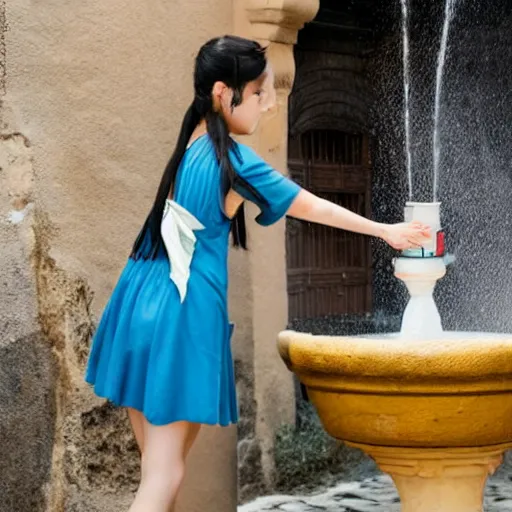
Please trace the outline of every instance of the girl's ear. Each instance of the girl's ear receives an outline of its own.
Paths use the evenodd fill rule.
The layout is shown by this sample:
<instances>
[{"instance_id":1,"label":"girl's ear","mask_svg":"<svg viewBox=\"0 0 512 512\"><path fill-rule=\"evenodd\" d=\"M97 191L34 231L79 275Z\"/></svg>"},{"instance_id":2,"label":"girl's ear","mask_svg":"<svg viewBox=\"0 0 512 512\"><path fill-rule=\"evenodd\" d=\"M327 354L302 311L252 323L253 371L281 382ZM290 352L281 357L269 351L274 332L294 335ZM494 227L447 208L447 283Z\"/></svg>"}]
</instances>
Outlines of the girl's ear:
<instances>
[{"instance_id":1,"label":"girl's ear","mask_svg":"<svg viewBox=\"0 0 512 512\"><path fill-rule=\"evenodd\" d=\"M228 97L231 90L229 88L223 81L218 81L214 83L212 90L212 101L213 107L215 112L222 111L226 106L226 100L232 101Z\"/></svg>"}]
</instances>

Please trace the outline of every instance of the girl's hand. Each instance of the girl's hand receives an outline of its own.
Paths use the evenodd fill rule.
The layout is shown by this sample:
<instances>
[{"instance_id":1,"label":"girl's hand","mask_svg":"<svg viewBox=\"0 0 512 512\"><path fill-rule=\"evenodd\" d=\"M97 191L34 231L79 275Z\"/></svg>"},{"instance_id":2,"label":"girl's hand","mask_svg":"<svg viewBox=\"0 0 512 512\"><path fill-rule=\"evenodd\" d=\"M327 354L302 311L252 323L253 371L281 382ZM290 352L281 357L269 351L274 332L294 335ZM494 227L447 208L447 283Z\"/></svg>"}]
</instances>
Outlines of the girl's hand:
<instances>
[{"instance_id":1,"label":"girl's hand","mask_svg":"<svg viewBox=\"0 0 512 512\"><path fill-rule=\"evenodd\" d=\"M430 227L427 226L419 222L414 221L410 223L401 223L388 225L384 225L381 237L385 242L395 249L402 250L420 247L424 245L432 237Z\"/></svg>"}]
</instances>

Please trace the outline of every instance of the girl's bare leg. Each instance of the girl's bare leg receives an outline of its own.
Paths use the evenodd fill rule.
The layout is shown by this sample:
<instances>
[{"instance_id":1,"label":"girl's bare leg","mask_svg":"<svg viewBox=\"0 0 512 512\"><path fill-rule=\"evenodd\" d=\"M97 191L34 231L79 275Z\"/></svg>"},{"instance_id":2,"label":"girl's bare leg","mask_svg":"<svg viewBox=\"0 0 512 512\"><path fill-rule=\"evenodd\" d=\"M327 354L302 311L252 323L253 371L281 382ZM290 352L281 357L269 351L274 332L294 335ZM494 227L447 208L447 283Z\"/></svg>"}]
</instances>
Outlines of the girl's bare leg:
<instances>
[{"instance_id":1,"label":"girl's bare leg","mask_svg":"<svg viewBox=\"0 0 512 512\"><path fill-rule=\"evenodd\" d=\"M142 415L143 427L143 447L141 459L141 482L134 501L128 512L170 512L175 504L177 495L183 479L185 468L185 459L200 429L200 425L184 421L177 422L162 426L151 425Z\"/></svg>"},{"instance_id":2,"label":"girl's bare leg","mask_svg":"<svg viewBox=\"0 0 512 512\"><path fill-rule=\"evenodd\" d=\"M144 447L144 418L143 413L133 408L127 407L128 416L130 421L135 438L139 449L140 455L142 455Z\"/></svg>"},{"instance_id":3,"label":"girl's bare leg","mask_svg":"<svg viewBox=\"0 0 512 512\"><path fill-rule=\"evenodd\" d=\"M200 424L191 424L196 426L198 428L192 428L189 432L187 439L185 443L185 452L184 459L186 462L186 458L192 446L196 439L200 429ZM174 503L171 507L170 512L174 512L175 510L175 505Z\"/></svg>"}]
</instances>

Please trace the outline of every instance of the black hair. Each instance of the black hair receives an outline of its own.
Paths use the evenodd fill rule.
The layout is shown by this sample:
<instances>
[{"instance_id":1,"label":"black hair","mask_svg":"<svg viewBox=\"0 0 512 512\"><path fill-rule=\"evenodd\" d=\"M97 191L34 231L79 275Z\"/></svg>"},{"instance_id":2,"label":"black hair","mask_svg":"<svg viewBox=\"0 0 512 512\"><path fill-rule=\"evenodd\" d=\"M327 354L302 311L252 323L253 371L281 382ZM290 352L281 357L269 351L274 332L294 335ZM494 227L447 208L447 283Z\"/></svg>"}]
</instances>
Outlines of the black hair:
<instances>
[{"instance_id":1,"label":"black hair","mask_svg":"<svg viewBox=\"0 0 512 512\"><path fill-rule=\"evenodd\" d=\"M134 259L155 259L163 245L160 228L166 200L170 195L174 187L178 170L191 136L198 123L204 118L206 122L208 134L214 148L221 172L221 192L223 199L235 184L245 188L254 196L265 203L264 198L234 171L229 155L230 150L236 150L233 139L230 137L227 125L221 113L213 110L212 89L215 82L222 81L234 91L231 108L242 103L242 94L246 84L262 76L266 67L265 49L257 42L234 36L223 36L209 41L202 46L195 60L194 77L194 100L187 110L182 123L175 149L163 173L154 203L138 236L134 243L130 256ZM246 249L246 233L243 203L232 220L231 229L234 245Z\"/></svg>"}]
</instances>

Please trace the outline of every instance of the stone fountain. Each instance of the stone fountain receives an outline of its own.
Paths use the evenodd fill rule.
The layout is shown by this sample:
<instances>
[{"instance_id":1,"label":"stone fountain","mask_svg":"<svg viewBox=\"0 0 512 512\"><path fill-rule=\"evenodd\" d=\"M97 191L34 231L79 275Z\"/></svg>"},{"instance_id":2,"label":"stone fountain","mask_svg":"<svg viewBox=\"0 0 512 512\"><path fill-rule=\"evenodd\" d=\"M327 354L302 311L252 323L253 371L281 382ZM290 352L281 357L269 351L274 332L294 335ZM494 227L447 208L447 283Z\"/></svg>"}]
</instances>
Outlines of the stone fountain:
<instances>
[{"instance_id":1,"label":"stone fountain","mask_svg":"<svg viewBox=\"0 0 512 512\"><path fill-rule=\"evenodd\" d=\"M306 387L326 431L332 436L364 451L374 459L383 471L391 475L401 498L402 512L481 512L486 479L500 465L504 451L512 447L512 335L500 334L443 331L433 294L436 281L447 272L443 233L439 225L439 203L407 203L405 217L428 222L436 233L431 247L405 252L394 261L395 275L405 283L410 294L399 334L344 337L316 336L286 330L279 335L278 345L281 357Z\"/></svg>"}]
</instances>

